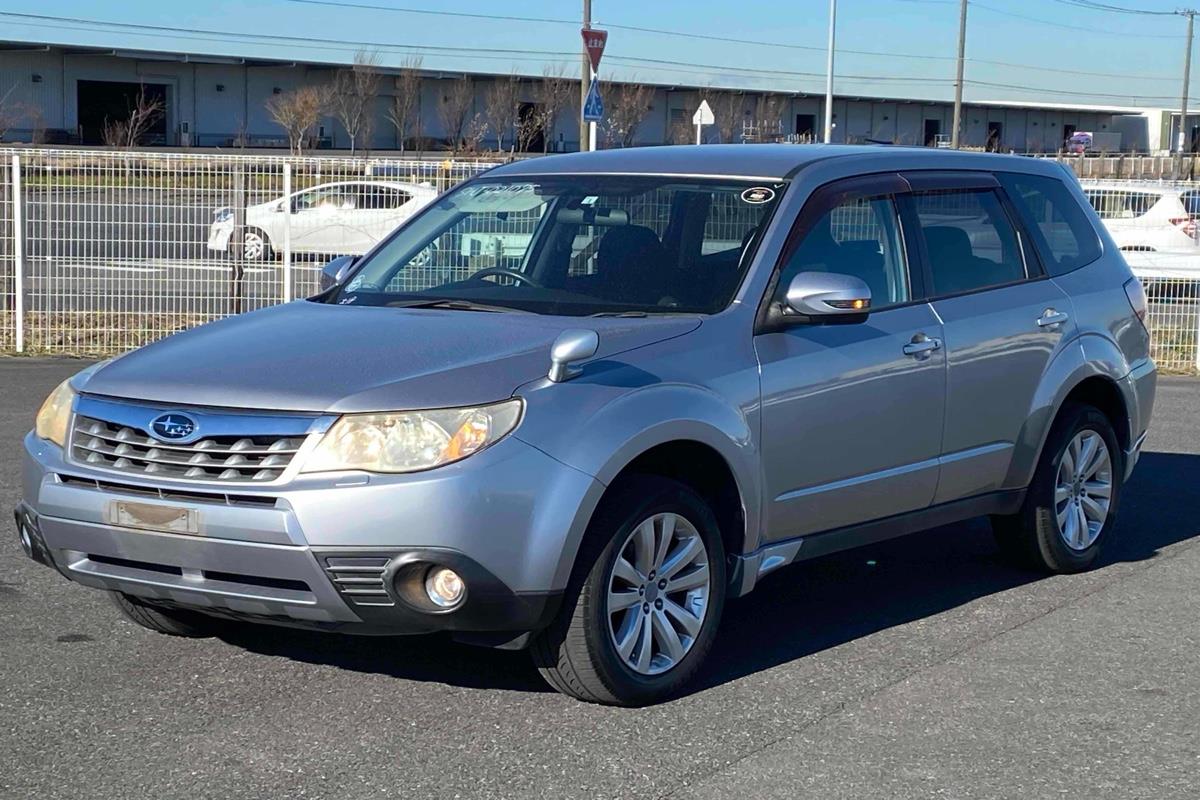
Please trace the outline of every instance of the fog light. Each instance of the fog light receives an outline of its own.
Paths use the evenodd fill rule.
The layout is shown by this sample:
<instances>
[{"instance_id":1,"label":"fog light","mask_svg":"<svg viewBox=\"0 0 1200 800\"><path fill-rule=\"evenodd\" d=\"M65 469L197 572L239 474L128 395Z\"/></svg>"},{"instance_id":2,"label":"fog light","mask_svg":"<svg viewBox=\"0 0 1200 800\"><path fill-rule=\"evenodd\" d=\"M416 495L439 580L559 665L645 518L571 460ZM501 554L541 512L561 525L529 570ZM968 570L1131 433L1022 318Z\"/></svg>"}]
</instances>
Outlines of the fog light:
<instances>
[{"instance_id":1,"label":"fog light","mask_svg":"<svg viewBox=\"0 0 1200 800\"><path fill-rule=\"evenodd\" d=\"M425 581L425 588L427 596L436 605L443 608L450 608L460 603L465 593L465 585L460 576L452 570L442 567L434 567L427 574Z\"/></svg>"}]
</instances>

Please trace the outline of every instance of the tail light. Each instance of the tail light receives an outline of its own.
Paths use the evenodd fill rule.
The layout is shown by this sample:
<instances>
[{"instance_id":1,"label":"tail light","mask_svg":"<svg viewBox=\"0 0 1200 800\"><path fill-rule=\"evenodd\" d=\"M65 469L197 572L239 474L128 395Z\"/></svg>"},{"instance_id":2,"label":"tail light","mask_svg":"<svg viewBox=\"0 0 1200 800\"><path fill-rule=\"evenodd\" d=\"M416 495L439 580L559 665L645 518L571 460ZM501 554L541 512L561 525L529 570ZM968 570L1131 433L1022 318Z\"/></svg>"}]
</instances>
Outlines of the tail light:
<instances>
[{"instance_id":1,"label":"tail light","mask_svg":"<svg viewBox=\"0 0 1200 800\"><path fill-rule=\"evenodd\" d=\"M1195 221L1190 217L1178 217L1174 218L1170 218L1170 222L1191 238L1197 238L1198 229Z\"/></svg>"},{"instance_id":2,"label":"tail light","mask_svg":"<svg viewBox=\"0 0 1200 800\"><path fill-rule=\"evenodd\" d=\"M1128 280L1124 285L1124 289L1132 309L1134 313L1144 325L1148 308L1147 297L1143 287L1139 279L1135 277Z\"/></svg>"}]
</instances>

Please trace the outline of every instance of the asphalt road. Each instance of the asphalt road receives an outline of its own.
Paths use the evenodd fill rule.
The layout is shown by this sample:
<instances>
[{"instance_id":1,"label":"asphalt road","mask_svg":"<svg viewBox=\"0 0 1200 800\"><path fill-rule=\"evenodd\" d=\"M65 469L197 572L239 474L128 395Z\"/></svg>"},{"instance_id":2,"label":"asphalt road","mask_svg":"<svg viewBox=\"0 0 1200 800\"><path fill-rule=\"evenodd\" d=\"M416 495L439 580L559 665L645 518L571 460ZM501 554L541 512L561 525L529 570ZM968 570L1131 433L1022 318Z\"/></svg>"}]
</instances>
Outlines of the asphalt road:
<instances>
[{"instance_id":1,"label":"asphalt road","mask_svg":"<svg viewBox=\"0 0 1200 800\"><path fill-rule=\"evenodd\" d=\"M791 568L769 578L754 595L729 605L712 660L693 694L657 707L626 711L580 704L548 691L522 654L473 649L435 637L377 640L247 628L221 640L176 640L122 622L102 598L23 558L9 519L0 523L0 798L287 798L462 797L883 798L914 797L1195 798L1200 759L1200 490L1200 380L1164 379L1146 454L1124 498L1117 538L1098 571L1052 579L1014 569L999 561L984 522L961 524ZM17 445L44 393L82 362L0 360L0 506L11 507L19 496Z\"/></svg>"}]
</instances>

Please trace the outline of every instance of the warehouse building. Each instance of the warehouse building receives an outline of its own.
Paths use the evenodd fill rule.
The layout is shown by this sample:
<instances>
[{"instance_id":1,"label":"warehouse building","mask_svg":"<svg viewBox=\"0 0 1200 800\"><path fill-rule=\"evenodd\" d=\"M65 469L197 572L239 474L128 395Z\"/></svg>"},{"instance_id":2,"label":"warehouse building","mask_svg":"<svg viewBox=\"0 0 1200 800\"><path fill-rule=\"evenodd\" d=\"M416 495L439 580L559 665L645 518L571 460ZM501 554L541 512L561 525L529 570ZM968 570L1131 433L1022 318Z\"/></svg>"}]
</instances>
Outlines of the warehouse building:
<instances>
[{"instance_id":1,"label":"warehouse building","mask_svg":"<svg viewBox=\"0 0 1200 800\"><path fill-rule=\"evenodd\" d=\"M0 131L5 141L94 145L105 143L105 122L127 116L139 93L163 106L142 138L142 144L169 147L287 147L287 137L265 108L270 98L307 85L328 84L340 65L172 52L154 52L22 42L0 44ZM1121 150L1148 150L1152 121L1139 109L1001 102L966 104L962 142L967 146L1009 152L1054 152L1077 131L1122 133ZM931 146L948 139L952 124L952 104L944 101L839 95L834 98L835 142L883 142ZM474 97L471 114L484 114L489 85L506 76L427 70L420 72L420 133L401 136L387 113L397 89L397 70L385 68L375 103L369 149L383 150L407 149L444 147L447 134L438 108L456 87L469 80ZM823 95L731 89L739 95L740 125L730 126L729 141L819 139L824 116ZM638 145L690 140L690 120L705 90L695 86L650 85L645 116L630 141ZM533 137L529 150L570 151L579 149L578 106L573 104ZM325 114L313 131L318 147L344 149L350 140L332 114ZM537 105L539 76L522 78L517 91L521 117L532 113ZM490 129L479 146L494 149L498 132ZM704 135L711 142L725 138L713 126ZM507 148L514 138L510 129L503 138ZM1154 140L1162 139L1154 122Z\"/></svg>"}]
</instances>

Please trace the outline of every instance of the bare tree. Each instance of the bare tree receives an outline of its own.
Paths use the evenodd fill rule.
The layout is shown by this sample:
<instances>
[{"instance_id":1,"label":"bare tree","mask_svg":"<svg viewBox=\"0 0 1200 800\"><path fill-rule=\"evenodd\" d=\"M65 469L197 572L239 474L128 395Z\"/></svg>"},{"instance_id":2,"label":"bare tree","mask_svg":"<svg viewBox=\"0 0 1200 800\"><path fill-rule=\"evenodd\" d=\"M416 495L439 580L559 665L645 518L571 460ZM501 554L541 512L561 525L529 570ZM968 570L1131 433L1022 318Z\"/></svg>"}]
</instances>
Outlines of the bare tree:
<instances>
[{"instance_id":1,"label":"bare tree","mask_svg":"<svg viewBox=\"0 0 1200 800\"><path fill-rule=\"evenodd\" d=\"M396 129L399 147L402 153L406 146L406 140L410 137L420 139L420 102L421 78L420 71L422 60L417 56L405 59L395 79L394 95L387 111L388 119Z\"/></svg>"},{"instance_id":2,"label":"bare tree","mask_svg":"<svg viewBox=\"0 0 1200 800\"><path fill-rule=\"evenodd\" d=\"M23 115L24 111L24 104L12 100L12 96L17 87L15 83L0 98L0 140L3 140L10 129L14 128Z\"/></svg>"},{"instance_id":3,"label":"bare tree","mask_svg":"<svg viewBox=\"0 0 1200 800\"><path fill-rule=\"evenodd\" d=\"M444 94L438 108L438 114L451 149L456 154L462 146L464 134L473 108L475 91L474 82L468 75L453 82L448 92Z\"/></svg>"},{"instance_id":4,"label":"bare tree","mask_svg":"<svg viewBox=\"0 0 1200 800\"><path fill-rule=\"evenodd\" d=\"M651 109L651 100L653 96L653 89L645 84L635 83L606 83L602 90L606 100L606 118L604 124L604 133L608 146L629 147L633 145L637 131Z\"/></svg>"},{"instance_id":5,"label":"bare tree","mask_svg":"<svg viewBox=\"0 0 1200 800\"><path fill-rule=\"evenodd\" d=\"M463 138L463 151L470 153L476 153L481 150L481 146L489 131L489 124L482 114L476 113L466 126Z\"/></svg>"},{"instance_id":6,"label":"bare tree","mask_svg":"<svg viewBox=\"0 0 1200 800\"><path fill-rule=\"evenodd\" d=\"M548 66L543 70L543 76L536 90L536 109L539 119L540 129L543 133L543 152L548 152L553 136L557 120L561 113L572 106L578 83L573 79L567 78L565 67L559 65L554 67Z\"/></svg>"},{"instance_id":7,"label":"bare tree","mask_svg":"<svg viewBox=\"0 0 1200 800\"><path fill-rule=\"evenodd\" d=\"M726 91L722 92L707 90L704 94L704 98L708 101L713 112L715 126L719 139L723 143L733 143L740 135L740 129L744 114L744 98L743 94Z\"/></svg>"},{"instance_id":8,"label":"bare tree","mask_svg":"<svg viewBox=\"0 0 1200 800\"><path fill-rule=\"evenodd\" d=\"M328 106L328 88L323 86L314 86L310 85L269 97L266 103L266 109L274 121L284 129L288 137L291 151L297 155L301 154L310 137L313 127L318 123Z\"/></svg>"},{"instance_id":9,"label":"bare tree","mask_svg":"<svg viewBox=\"0 0 1200 800\"><path fill-rule=\"evenodd\" d=\"M337 70L331 92L331 106L334 115L342 125L350 140L350 149L353 154L360 139L369 144L375 121L375 105L381 79L378 54L359 50L355 55L353 67Z\"/></svg>"},{"instance_id":10,"label":"bare tree","mask_svg":"<svg viewBox=\"0 0 1200 800\"><path fill-rule=\"evenodd\" d=\"M161 96L151 97L147 95L145 86L141 85L130 106L125 119L113 120L105 117L102 130L102 139L106 145L114 147L131 147L140 144L147 133L165 115L165 101Z\"/></svg>"},{"instance_id":11,"label":"bare tree","mask_svg":"<svg viewBox=\"0 0 1200 800\"><path fill-rule=\"evenodd\" d=\"M488 125L497 135L497 150L503 152L505 135L516 125L518 110L519 84L516 75L496 78L488 89L485 100L485 112Z\"/></svg>"},{"instance_id":12,"label":"bare tree","mask_svg":"<svg viewBox=\"0 0 1200 800\"><path fill-rule=\"evenodd\" d=\"M778 138L782 132L781 115L787 99L779 95L767 93L758 96L755 103L755 108L749 136L753 141L768 142Z\"/></svg>"}]
</instances>

